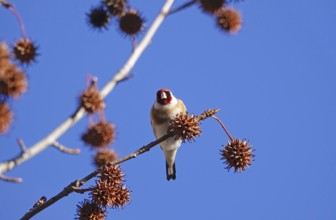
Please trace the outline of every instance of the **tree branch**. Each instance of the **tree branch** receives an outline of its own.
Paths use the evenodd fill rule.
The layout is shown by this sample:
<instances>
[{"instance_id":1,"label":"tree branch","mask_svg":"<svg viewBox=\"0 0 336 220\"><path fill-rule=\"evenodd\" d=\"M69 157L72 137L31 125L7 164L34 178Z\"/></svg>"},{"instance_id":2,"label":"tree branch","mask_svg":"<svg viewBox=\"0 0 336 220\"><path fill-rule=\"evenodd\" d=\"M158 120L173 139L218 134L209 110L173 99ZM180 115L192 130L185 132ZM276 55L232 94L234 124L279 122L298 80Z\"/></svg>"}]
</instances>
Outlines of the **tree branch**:
<instances>
[{"instance_id":1,"label":"tree branch","mask_svg":"<svg viewBox=\"0 0 336 220\"><path fill-rule=\"evenodd\" d=\"M100 93L103 99L110 93L121 80L124 80L127 75L134 66L137 61L145 49L150 43L154 35L165 18L174 1L175 0L166 0L159 14L154 21L141 41L138 45L133 51L123 66L105 86L101 89ZM84 108L78 108L75 112L62 123L53 131L43 139L36 143L24 152L17 156L9 160L5 161L0 164L0 174L11 170L17 166L33 157L41 152L50 146L60 137L72 126L78 121L86 114Z\"/></svg>"},{"instance_id":2,"label":"tree branch","mask_svg":"<svg viewBox=\"0 0 336 220\"><path fill-rule=\"evenodd\" d=\"M2 5L8 9L17 19L20 27L21 33L23 38L26 38L26 34L24 24L19 13L16 11L12 4L9 3L4 0L0 0L0 5Z\"/></svg>"},{"instance_id":3,"label":"tree branch","mask_svg":"<svg viewBox=\"0 0 336 220\"><path fill-rule=\"evenodd\" d=\"M22 153L24 153L27 149L26 145L25 144L21 138L19 138L18 137L17 142L20 148Z\"/></svg>"},{"instance_id":4,"label":"tree branch","mask_svg":"<svg viewBox=\"0 0 336 220\"><path fill-rule=\"evenodd\" d=\"M77 148L75 149L68 148L59 143L60 142L55 141L53 144L54 147L60 151L64 153L71 154L78 154L80 153L80 149Z\"/></svg>"},{"instance_id":5,"label":"tree branch","mask_svg":"<svg viewBox=\"0 0 336 220\"><path fill-rule=\"evenodd\" d=\"M0 179L4 181L15 183L20 183L24 180L21 178L8 177L0 174Z\"/></svg>"},{"instance_id":6,"label":"tree branch","mask_svg":"<svg viewBox=\"0 0 336 220\"><path fill-rule=\"evenodd\" d=\"M85 177L80 180L76 180L71 183L67 186L59 193L55 196L48 200L44 203L30 210L20 219L23 220L29 219L41 211L45 209L66 196L73 192L78 192L80 193L88 190L82 190L79 188L88 181L97 175L104 166L97 169L89 174ZM132 159L136 158L137 156L149 151L149 150L167 139L176 135L175 131L168 131L165 135L158 139L138 149L132 153L116 161L111 162L106 166L114 166ZM201 114L196 117L196 121L201 121L213 116L220 110L218 109L208 109Z\"/></svg>"},{"instance_id":7,"label":"tree branch","mask_svg":"<svg viewBox=\"0 0 336 220\"><path fill-rule=\"evenodd\" d=\"M178 12L191 6L197 2L199 0L190 0L190 1L183 4L184 5L179 6L176 8L170 10L168 14L169 15L173 14L174 13Z\"/></svg>"},{"instance_id":8,"label":"tree branch","mask_svg":"<svg viewBox=\"0 0 336 220\"><path fill-rule=\"evenodd\" d=\"M71 193L74 192L78 192L79 187L81 187L85 183L94 177L98 174L101 168L98 168L98 169L94 171L85 177L80 180L76 180L67 186L59 193L55 196L48 200L42 204L28 211L21 219L22 220L27 220L34 216L35 215L53 204L59 200L67 196ZM174 136L174 132L171 132L154 141L145 146L142 147L130 154L116 161L112 162L107 165L112 166L122 163L131 159L136 158L136 156L140 155L148 151L155 146L170 137Z\"/></svg>"},{"instance_id":9,"label":"tree branch","mask_svg":"<svg viewBox=\"0 0 336 220\"><path fill-rule=\"evenodd\" d=\"M2 5L7 8L13 7L12 6L12 5L4 0L0 0L0 5Z\"/></svg>"}]
</instances>

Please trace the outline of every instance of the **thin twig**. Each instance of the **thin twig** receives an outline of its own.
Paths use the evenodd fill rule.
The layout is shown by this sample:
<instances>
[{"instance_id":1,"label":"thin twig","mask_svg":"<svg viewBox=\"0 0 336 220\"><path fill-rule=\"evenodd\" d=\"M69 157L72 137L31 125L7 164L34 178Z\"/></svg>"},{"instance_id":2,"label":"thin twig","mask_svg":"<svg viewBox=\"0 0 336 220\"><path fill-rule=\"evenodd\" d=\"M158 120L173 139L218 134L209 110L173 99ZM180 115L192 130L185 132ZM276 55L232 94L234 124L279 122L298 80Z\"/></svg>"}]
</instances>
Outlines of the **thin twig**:
<instances>
[{"instance_id":1,"label":"thin twig","mask_svg":"<svg viewBox=\"0 0 336 220\"><path fill-rule=\"evenodd\" d=\"M133 51L137 46L137 42L135 36L131 36L131 42Z\"/></svg>"},{"instance_id":2,"label":"thin twig","mask_svg":"<svg viewBox=\"0 0 336 220\"><path fill-rule=\"evenodd\" d=\"M80 149L76 148L78 149L74 149L68 148L56 141L53 144L54 147L62 152L69 154L78 154L80 153Z\"/></svg>"},{"instance_id":3,"label":"thin twig","mask_svg":"<svg viewBox=\"0 0 336 220\"><path fill-rule=\"evenodd\" d=\"M174 1L175 0L166 0L159 14L154 21L141 41L129 57L122 68L118 71L110 81L104 86L100 92L103 99L113 90L120 80L123 80L134 66L137 61L143 52L151 42L154 35L165 18ZM12 169L26 161L35 156L50 146L64 134L68 129L86 115L84 108L78 108L75 112L62 123L53 131L48 135L32 146L23 154L6 161L0 163L0 174L8 171Z\"/></svg>"},{"instance_id":4,"label":"thin twig","mask_svg":"<svg viewBox=\"0 0 336 220\"><path fill-rule=\"evenodd\" d=\"M16 178L4 176L5 175L0 175L0 179L4 181L15 183L19 183L23 182L23 179L21 178Z\"/></svg>"},{"instance_id":5,"label":"thin twig","mask_svg":"<svg viewBox=\"0 0 336 220\"><path fill-rule=\"evenodd\" d=\"M132 73L130 73L123 78L124 79L119 80L118 84L125 81L132 79L132 78L136 76Z\"/></svg>"},{"instance_id":6,"label":"thin twig","mask_svg":"<svg viewBox=\"0 0 336 220\"><path fill-rule=\"evenodd\" d=\"M29 219L41 211L45 209L53 204L59 200L69 195L70 193L80 191L79 188L80 187L85 183L94 177L99 173L100 169L99 167L98 169L94 171L82 179L81 180L77 180L71 183L67 186L59 193L55 196L48 200L44 203L28 211L21 219L21 220L25 220ZM145 153L158 144L163 141L170 137L174 136L174 133L170 133L165 135L159 139L156 140L143 147L142 147L125 157L116 161L109 163L110 167L124 162L134 158L139 155Z\"/></svg>"},{"instance_id":7,"label":"thin twig","mask_svg":"<svg viewBox=\"0 0 336 220\"><path fill-rule=\"evenodd\" d=\"M187 2L182 5L177 7L178 8L171 9L168 13L168 15L170 15L174 13L178 12L191 6L197 2L199 0L192 0L188 2Z\"/></svg>"},{"instance_id":8,"label":"thin twig","mask_svg":"<svg viewBox=\"0 0 336 220\"><path fill-rule=\"evenodd\" d=\"M80 180L76 180L71 183L67 186L59 193L55 196L48 200L44 203L37 207L28 211L21 219L22 220L29 219L41 211L52 205L52 204L74 192L82 192L79 188L88 181L97 175L103 167L100 167L86 176ZM170 131L165 135L158 139L138 149L132 153L116 161L110 162L107 166L114 166L125 162L132 159L136 158L137 156L149 151L152 148L164 141L168 138L172 137L175 135L174 131ZM204 120L211 117L219 111L218 109L212 110L211 109L205 111L199 115L198 120ZM83 192L88 191L92 189L84 190Z\"/></svg>"},{"instance_id":9,"label":"thin twig","mask_svg":"<svg viewBox=\"0 0 336 220\"><path fill-rule=\"evenodd\" d=\"M0 0L0 5L2 5L7 8L12 7L12 5L4 0Z\"/></svg>"},{"instance_id":10,"label":"thin twig","mask_svg":"<svg viewBox=\"0 0 336 220\"><path fill-rule=\"evenodd\" d=\"M212 115L211 117L215 119L221 126L224 130L227 135L230 139L232 142L233 140L233 138L232 137L224 125L216 116Z\"/></svg>"},{"instance_id":11,"label":"thin twig","mask_svg":"<svg viewBox=\"0 0 336 220\"><path fill-rule=\"evenodd\" d=\"M37 207L33 208L24 215L21 219L22 220L27 220L29 219L47 207L48 207L60 199L64 197L69 195L73 190L74 187L79 187L80 183L79 184L79 180L76 180L63 189L62 191L55 196L48 200L44 203Z\"/></svg>"},{"instance_id":12,"label":"thin twig","mask_svg":"<svg viewBox=\"0 0 336 220\"><path fill-rule=\"evenodd\" d=\"M14 14L18 21L20 28L22 36L22 38L26 39L26 34L24 25L23 20L22 21L20 14L13 8L15 7L9 7L8 9Z\"/></svg>"},{"instance_id":13,"label":"thin twig","mask_svg":"<svg viewBox=\"0 0 336 220\"><path fill-rule=\"evenodd\" d=\"M18 145L20 146L21 152L22 153L26 152L27 148L22 139L20 138L18 138L17 141Z\"/></svg>"},{"instance_id":14,"label":"thin twig","mask_svg":"<svg viewBox=\"0 0 336 220\"><path fill-rule=\"evenodd\" d=\"M23 20L22 20L20 15L15 9L12 4L9 3L4 0L0 0L0 4L7 8L17 19L20 27L21 33L23 38L26 38L26 34L24 25Z\"/></svg>"}]
</instances>

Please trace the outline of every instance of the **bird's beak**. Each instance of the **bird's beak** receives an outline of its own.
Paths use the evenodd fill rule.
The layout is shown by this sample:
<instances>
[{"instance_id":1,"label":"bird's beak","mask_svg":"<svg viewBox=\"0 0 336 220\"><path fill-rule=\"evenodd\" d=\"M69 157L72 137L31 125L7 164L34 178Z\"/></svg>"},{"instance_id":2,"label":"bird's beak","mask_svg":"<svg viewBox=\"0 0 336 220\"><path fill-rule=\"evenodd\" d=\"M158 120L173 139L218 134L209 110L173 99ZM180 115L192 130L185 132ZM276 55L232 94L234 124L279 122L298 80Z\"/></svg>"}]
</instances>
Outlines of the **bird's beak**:
<instances>
[{"instance_id":1,"label":"bird's beak","mask_svg":"<svg viewBox=\"0 0 336 220\"><path fill-rule=\"evenodd\" d=\"M163 99L167 99L167 96L165 92L163 92L162 91L161 96L162 101Z\"/></svg>"}]
</instances>

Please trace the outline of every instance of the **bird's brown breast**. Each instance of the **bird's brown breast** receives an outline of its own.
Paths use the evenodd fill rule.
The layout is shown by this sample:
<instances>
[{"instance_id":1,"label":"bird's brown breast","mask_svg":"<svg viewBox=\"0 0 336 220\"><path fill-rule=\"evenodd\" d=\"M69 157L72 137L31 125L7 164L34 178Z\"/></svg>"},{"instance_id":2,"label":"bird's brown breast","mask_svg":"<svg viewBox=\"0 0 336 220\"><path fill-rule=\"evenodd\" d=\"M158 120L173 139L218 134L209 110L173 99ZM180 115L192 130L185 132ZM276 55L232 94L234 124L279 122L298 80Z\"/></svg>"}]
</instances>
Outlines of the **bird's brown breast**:
<instances>
[{"instance_id":1,"label":"bird's brown breast","mask_svg":"<svg viewBox=\"0 0 336 220\"><path fill-rule=\"evenodd\" d=\"M168 110L164 109L156 109L155 110L154 105L151 110L152 122L158 125L161 124L166 123L169 119Z\"/></svg>"},{"instance_id":2,"label":"bird's brown breast","mask_svg":"<svg viewBox=\"0 0 336 220\"><path fill-rule=\"evenodd\" d=\"M157 124L158 125L168 122L171 118L175 117L174 111L175 113L177 108L178 109L182 112L186 111L186 107L185 106L181 100L178 100L177 104L172 108L170 109L164 109L166 108L159 109L155 109L153 104L151 111L151 116L153 123Z\"/></svg>"}]
</instances>

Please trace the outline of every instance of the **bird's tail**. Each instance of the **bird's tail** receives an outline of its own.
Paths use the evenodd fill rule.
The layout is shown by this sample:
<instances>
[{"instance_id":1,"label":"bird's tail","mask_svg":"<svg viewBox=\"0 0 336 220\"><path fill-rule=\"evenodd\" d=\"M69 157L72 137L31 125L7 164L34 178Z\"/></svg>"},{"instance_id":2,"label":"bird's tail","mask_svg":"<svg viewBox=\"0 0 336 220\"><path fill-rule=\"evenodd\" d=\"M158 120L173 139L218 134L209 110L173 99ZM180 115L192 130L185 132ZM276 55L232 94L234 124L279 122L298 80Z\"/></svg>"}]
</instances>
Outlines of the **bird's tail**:
<instances>
[{"instance_id":1,"label":"bird's tail","mask_svg":"<svg viewBox=\"0 0 336 220\"><path fill-rule=\"evenodd\" d=\"M175 163L174 161L173 166L169 166L167 162L166 163L166 170L167 180L169 181L170 179L175 180L176 178L176 172Z\"/></svg>"}]
</instances>

